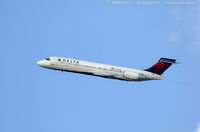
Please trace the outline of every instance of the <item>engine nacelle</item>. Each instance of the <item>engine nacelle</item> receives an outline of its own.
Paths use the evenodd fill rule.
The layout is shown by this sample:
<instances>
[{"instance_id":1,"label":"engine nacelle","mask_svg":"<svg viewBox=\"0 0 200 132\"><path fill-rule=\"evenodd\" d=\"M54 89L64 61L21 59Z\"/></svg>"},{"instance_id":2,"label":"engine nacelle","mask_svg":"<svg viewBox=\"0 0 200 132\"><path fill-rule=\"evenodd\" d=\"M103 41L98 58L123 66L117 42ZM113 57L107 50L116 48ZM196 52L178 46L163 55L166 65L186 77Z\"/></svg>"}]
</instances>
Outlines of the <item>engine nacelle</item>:
<instances>
[{"instance_id":1,"label":"engine nacelle","mask_svg":"<svg viewBox=\"0 0 200 132\"><path fill-rule=\"evenodd\" d=\"M125 71L124 73L124 77L129 80L134 80L139 81L146 80L146 76L144 74L140 73L138 73L130 71Z\"/></svg>"}]
</instances>

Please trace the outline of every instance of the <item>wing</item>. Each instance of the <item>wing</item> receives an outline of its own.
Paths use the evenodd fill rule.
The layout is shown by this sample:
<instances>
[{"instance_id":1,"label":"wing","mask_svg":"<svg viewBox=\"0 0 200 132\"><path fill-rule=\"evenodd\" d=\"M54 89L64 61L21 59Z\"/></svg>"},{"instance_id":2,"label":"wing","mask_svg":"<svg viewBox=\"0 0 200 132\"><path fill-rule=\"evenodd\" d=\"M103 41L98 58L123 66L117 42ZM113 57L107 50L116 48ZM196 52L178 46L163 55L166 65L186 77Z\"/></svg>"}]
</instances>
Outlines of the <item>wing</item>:
<instances>
[{"instance_id":1,"label":"wing","mask_svg":"<svg viewBox=\"0 0 200 132\"><path fill-rule=\"evenodd\" d=\"M116 78L115 75L107 73L104 73L96 72L94 73L93 74L93 75L100 76L105 78L109 78L113 79Z\"/></svg>"}]
</instances>

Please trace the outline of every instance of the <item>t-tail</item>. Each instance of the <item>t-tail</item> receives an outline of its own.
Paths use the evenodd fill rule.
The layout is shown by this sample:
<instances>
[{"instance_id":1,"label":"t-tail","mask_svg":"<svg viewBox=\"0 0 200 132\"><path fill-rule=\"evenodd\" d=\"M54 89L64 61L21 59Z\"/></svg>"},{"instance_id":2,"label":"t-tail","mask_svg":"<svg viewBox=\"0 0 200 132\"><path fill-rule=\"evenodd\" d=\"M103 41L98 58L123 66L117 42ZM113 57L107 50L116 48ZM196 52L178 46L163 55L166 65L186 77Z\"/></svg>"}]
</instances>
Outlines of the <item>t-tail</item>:
<instances>
[{"instance_id":1,"label":"t-tail","mask_svg":"<svg viewBox=\"0 0 200 132\"><path fill-rule=\"evenodd\" d=\"M160 60L155 64L151 67L145 70L146 71L147 71L158 74L159 75L163 74L172 64L180 64L174 59L164 58L160 58Z\"/></svg>"}]
</instances>

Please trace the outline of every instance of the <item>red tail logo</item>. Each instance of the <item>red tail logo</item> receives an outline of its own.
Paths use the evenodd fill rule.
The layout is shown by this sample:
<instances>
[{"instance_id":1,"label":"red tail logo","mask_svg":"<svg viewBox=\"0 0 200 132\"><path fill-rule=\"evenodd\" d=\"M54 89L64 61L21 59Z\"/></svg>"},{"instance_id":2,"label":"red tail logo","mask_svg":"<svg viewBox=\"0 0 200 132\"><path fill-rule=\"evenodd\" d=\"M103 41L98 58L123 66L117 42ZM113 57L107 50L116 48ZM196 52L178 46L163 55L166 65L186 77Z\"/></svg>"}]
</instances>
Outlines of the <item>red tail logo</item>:
<instances>
[{"instance_id":1,"label":"red tail logo","mask_svg":"<svg viewBox=\"0 0 200 132\"><path fill-rule=\"evenodd\" d=\"M151 67L145 70L147 71L161 75L163 73L173 64L177 63L175 59L161 58L158 62Z\"/></svg>"}]
</instances>

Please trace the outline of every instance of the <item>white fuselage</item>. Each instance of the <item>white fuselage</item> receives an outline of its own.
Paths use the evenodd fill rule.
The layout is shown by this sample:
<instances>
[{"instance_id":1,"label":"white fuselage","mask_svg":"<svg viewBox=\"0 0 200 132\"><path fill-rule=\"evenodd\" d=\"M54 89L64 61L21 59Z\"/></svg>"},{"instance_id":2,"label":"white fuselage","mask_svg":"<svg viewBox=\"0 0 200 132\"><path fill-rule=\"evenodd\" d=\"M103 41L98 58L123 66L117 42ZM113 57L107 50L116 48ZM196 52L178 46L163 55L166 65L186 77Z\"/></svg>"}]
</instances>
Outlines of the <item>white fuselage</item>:
<instances>
[{"instance_id":1,"label":"white fuselage","mask_svg":"<svg viewBox=\"0 0 200 132\"><path fill-rule=\"evenodd\" d=\"M162 80L163 78L163 76L157 74L142 70L140 70L129 68L122 67L109 65L97 63L90 62L73 59L68 58L56 57L50 57L46 59L38 61L37 63L39 66L51 69L59 70L64 71L80 73L86 74L103 77L106 78L116 79L130 81L137 81L156 80Z\"/></svg>"}]
</instances>

